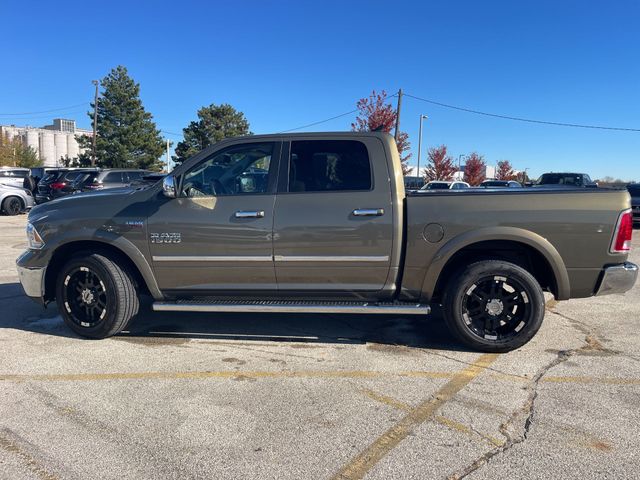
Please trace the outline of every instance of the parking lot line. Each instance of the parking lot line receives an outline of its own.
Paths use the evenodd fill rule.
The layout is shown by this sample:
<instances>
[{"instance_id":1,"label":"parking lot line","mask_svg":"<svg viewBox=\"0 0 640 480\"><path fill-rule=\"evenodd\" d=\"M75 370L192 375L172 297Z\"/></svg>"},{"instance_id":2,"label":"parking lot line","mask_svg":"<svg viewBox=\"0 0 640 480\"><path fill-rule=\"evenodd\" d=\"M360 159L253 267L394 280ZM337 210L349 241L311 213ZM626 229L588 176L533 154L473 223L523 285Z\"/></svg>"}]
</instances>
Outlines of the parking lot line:
<instances>
[{"instance_id":1,"label":"parking lot line","mask_svg":"<svg viewBox=\"0 0 640 480\"><path fill-rule=\"evenodd\" d=\"M454 420L437 414L432 420L460 433L467 435L472 438L478 439L478 437L484 441L489 443L494 446L502 446L504 442L495 438L477 431L468 426ZM407 411L411 410L413 406L394 398L380 393L370 389L360 389L360 392L374 400L400 410Z\"/></svg>"},{"instance_id":2,"label":"parking lot line","mask_svg":"<svg viewBox=\"0 0 640 480\"><path fill-rule=\"evenodd\" d=\"M333 478L336 480L347 479L351 480L360 479L384 457L400 443L416 427L433 417L436 411L479 375L498 358L498 354L484 354L469 366L458 372L432 396L411 410L395 425L387 430L364 450L343 467Z\"/></svg>"},{"instance_id":3,"label":"parking lot line","mask_svg":"<svg viewBox=\"0 0 640 480\"><path fill-rule=\"evenodd\" d=\"M117 372L95 373L55 374L0 374L0 381L17 382L40 381L94 381L163 379L167 380L178 379L232 379L240 376L254 378L367 378L400 377L442 379L451 379L459 377L476 377L472 370L465 369L459 372L429 371L424 370L410 371L387 372L367 370L289 371L253 371L231 370L217 371ZM601 384L610 385L640 385L640 378L595 377L589 376L550 376L540 379L541 383ZM531 380L527 377L502 373L490 373L487 378L501 381L523 383Z\"/></svg>"}]
</instances>

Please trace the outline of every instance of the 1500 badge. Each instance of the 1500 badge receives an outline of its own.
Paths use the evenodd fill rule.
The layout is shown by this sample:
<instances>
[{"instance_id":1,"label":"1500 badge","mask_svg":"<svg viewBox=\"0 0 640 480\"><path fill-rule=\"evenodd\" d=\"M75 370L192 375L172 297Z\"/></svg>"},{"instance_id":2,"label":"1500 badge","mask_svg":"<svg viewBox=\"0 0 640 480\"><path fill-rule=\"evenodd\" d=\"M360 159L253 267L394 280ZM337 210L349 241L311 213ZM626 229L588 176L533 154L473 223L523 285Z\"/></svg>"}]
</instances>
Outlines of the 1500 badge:
<instances>
[{"instance_id":1,"label":"1500 badge","mask_svg":"<svg viewBox=\"0 0 640 480\"><path fill-rule=\"evenodd\" d=\"M151 243L181 243L181 233L169 233L163 232L161 233L150 233L150 239Z\"/></svg>"}]
</instances>

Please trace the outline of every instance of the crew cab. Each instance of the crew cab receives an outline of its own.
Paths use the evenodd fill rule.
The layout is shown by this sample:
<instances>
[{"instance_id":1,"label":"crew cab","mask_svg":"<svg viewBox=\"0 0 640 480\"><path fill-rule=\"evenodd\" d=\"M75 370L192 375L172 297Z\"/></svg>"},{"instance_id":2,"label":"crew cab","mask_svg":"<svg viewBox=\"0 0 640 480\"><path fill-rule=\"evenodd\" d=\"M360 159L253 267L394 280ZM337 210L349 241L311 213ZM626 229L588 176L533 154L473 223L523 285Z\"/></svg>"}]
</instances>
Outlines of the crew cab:
<instances>
[{"instance_id":1,"label":"crew cab","mask_svg":"<svg viewBox=\"0 0 640 480\"><path fill-rule=\"evenodd\" d=\"M240 311L302 313L428 315L433 305L441 303L447 324L460 340L474 349L497 352L510 350L526 343L539 329L545 313L544 290L561 300L628 291L636 281L638 266L627 262L632 230L629 193L615 190L473 189L405 192L401 164L393 136L375 132L342 132L245 136L221 141L184 162L158 184L133 190L113 189L65 197L32 209L27 228L29 247L16 261L25 294L45 304L55 300L66 325L84 337L103 338L120 332L138 312L140 294L151 295L155 311L235 312Z\"/></svg>"}]
</instances>

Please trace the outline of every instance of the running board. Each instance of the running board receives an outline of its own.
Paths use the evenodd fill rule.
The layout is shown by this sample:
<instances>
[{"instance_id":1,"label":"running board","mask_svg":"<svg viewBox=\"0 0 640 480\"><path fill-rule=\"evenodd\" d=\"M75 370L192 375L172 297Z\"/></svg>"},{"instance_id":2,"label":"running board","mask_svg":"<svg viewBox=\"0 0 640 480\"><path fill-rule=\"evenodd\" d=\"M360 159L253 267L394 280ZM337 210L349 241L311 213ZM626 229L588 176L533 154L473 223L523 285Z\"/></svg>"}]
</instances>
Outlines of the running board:
<instances>
[{"instance_id":1,"label":"running board","mask_svg":"<svg viewBox=\"0 0 640 480\"><path fill-rule=\"evenodd\" d=\"M163 301L153 303L152 307L154 311L195 312L261 312L298 313L389 314L416 314L425 315L430 313L430 305L411 303L383 303L348 301L350 302L320 301L302 301L298 302L292 301L235 301L197 300L191 299L189 300L179 300L171 302Z\"/></svg>"}]
</instances>

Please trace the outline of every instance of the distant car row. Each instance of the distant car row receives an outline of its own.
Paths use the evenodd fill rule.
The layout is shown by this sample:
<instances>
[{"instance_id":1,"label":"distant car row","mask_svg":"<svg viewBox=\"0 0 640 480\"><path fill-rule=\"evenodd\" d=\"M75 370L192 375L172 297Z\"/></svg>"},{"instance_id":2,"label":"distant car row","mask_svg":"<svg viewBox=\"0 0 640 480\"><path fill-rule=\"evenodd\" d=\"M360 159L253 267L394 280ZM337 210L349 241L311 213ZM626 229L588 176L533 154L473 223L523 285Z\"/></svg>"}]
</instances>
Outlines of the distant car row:
<instances>
[{"instance_id":1,"label":"distant car row","mask_svg":"<svg viewBox=\"0 0 640 480\"><path fill-rule=\"evenodd\" d=\"M461 181L430 181L420 189L423 190L457 190L471 188L471 187L467 182ZM478 186L482 188L522 188L521 184L515 181L491 180L485 180Z\"/></svg>"},{"instance_id":2,"label":"distant car row","mask_svg":"<svg viewBox=\"0 0 640 480\"><path fill-rule=\"evenodd\" d=\"M143 170L131 169L66 168L39 168L31 169L15 167L0 167L0 186L12 187L27 190L37 203L42 203L74 193L98 190L109 188L135 187L142 184L153 183L161 179L164 175Z\"/></svg>"},{"instance_id":3,"label":"distant car row","mask_svg":"<svg viewBox=\"0 0 640 480\"><path fill-rule=\"evenodd\" d=\"M478 186L484 188L515 188L543 186L547 187L568 188L582 187L589 188L597 188L598 184L592 180L588 174L580 173L552 173L544 173L536 182L528 182L523 185L519 182L512 180L498 180L490 179L484 181ZM472 187L467 182L461 181L447 181L439 180L431 181L424 185L417 181L418 177L407 177L412 180L409 182L405 181L405 187L409 189L432 190L458 190Z\"/></svg>"}]
</instances>

